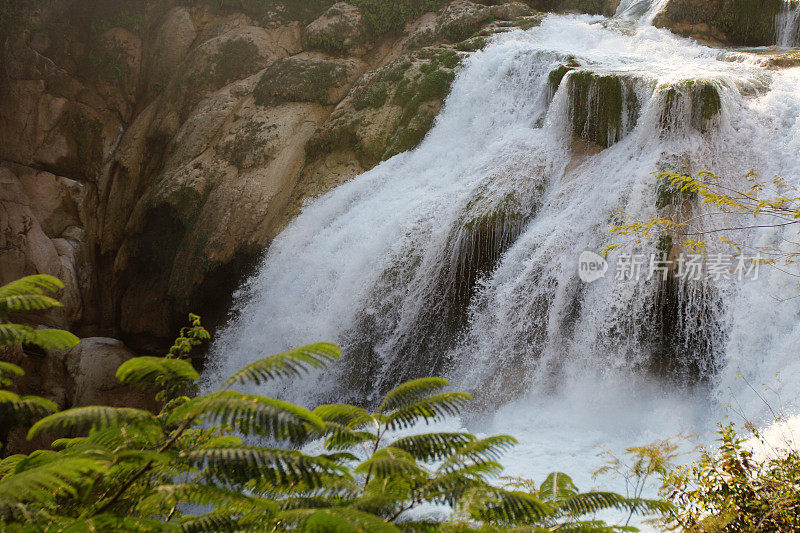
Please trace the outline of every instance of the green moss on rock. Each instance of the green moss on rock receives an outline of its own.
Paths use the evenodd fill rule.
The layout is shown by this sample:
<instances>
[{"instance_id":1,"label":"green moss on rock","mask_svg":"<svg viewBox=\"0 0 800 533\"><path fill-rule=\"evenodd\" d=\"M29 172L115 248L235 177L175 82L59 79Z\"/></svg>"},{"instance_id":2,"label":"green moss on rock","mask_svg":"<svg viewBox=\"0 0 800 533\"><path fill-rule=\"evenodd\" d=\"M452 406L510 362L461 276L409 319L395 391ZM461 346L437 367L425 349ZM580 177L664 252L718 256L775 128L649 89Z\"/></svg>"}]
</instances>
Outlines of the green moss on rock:
<instances>
[{"instance_id":1,"label":"green moss on rock","mask_svg":"<svg viewBox=\"0 0 800 533\"><path fill-rule=\"evenodd\" d=\"M679 83L673 84L664 89L665 93L661 117L662 128L667 129L673 128L684 117L678 116L682 109L689 113L690 122L693 128L703 133L708 130L710 122L720 114L722 105L718 87L713 82L702 80L688 80Z\"/></svg>"},{"instance_id":2,"label":"green moss on rock","mask_svg":"<svg viewBox=\"0 0 800 533\"><path fill-rule=\"evenodd\" d=\"M286 58L277 61L264 71L253 93L256 105L278 105L285 102L313 102L328 104L329 94L330 89L343 81L347 75L347 68L342 64L335 61L323 61L294 58Z\"/></svg>"},{"instance_id":3,"label":"green moss on rock","mask_svg":"<svg viewBox=\"0 0 800 533\"><path fill-rule=\"evenodd\" d=\"M224 86L232 81L242 79L258 71L264 63L257 46L249 40L244 38L239 38L226 41L221 44L217 53L212 59L211 76L216 87Z\"/></svg>"},{"instance_id":4,"label":"green moss on rock","mask_svg":"<svg viewBox=\"0 0 800 533\"><path fill-rule=\"evenodd\" d=\"M376 83L378 84L361 87L354 92L352 103L356 110L360 110L369 107L377 108L382 106L386 101L388 97L388 90L385 83Z\"/></svg>"},{"instance_id":5,"label":"green moss on rock","mask_svg":"<svg viewBox=\"0 0 800 533\"><path fill-rule=\"evenodd\" d=\"M408 22L429 11L435 11L444 4L446 0L349 0L349 3L360 8L365 19L369 30L373 37L377 37L389 32L402 30Z\"/></svg>"},{"instance_id":6,"label":"green moss on rock","mask_svg":"<svg viewBox=\"0 0 800 533\"><path fill-rule=\"evenodd\" d=\"M455 46L458 50L468 52L472 52L480 50L486 47L488 41L486 38L481 36L482 37L476 37L459 43Z\"/></svg>"},{"instance_id":7,"label":"green moss on rock","mask_svg":"<svg viewBox=\"0 0 800 533\"><path fill-rule=\"evenodd\" d=\"M573 134L607 147L621 138L622 128L624 88L621 78L614 74L600 74L589 71L577 71L569 76L570 100L570 112L572 124Z\"/></svg>"}]
</instances>

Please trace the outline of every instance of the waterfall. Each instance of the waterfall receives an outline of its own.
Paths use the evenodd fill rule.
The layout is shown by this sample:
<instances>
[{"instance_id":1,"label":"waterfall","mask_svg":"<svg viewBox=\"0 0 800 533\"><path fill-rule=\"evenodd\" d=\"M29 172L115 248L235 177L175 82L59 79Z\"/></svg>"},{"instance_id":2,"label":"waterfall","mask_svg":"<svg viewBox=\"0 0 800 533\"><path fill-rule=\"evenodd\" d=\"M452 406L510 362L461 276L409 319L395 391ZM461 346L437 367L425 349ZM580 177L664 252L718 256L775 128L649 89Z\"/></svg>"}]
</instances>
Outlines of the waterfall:
<instances>
[{"instance_id":1,"label":"waterfall","mask_svg":"<svg viewBox=\"0 0 800 533\"><path fill-rule=\"evenodd\" d=\"M615 17L619 19L636 22L643 24L651 24L658 14L664 10L669 0L622 0L616 10Z\"/></svg>"},{"instance_id":2,"label":"waterfall","mask_svg":"<svg viewBox=\"0 0 800 533\"><path fill-rule=\"evenodd\" d=\"M797 46L800 41L800 3L796 0L785 0L785 5L784 9L776 18L776 43L778 47L785 48L792 48Z\"/></svg>"},{"instance_id":3,"label":"waterfall","mask_svg":"<svg viewBox=\"0 0 800 533\"><path fill-rule=\"evenodd\" d=\"M644 24L623 31L589 16L550 16L537 28L503 34L465 60L433 129L415 150L397 155L312 202L272 244L255 275L237 292L234 317L214 342L205 379L208 387L258 357L317 340L340 342L346 356L323 374L281 388L284 398L308 404L328 400L372 401L401 380L432 374L448 376L455 388L473 392L484 411L473 420L478 431L513 433L522 443L508 459L511 473L534 477L555 469L587 474L596 463L597 445L618 449L682 431L707 431L720 419L719 405L735 399L747 416L759 417L764 406L742 378L753 384L770 383L791 409L800 399L800 361L796 356L800 299L776 300L795 293L796 279L764 268L757 279L664 283L653 279L623 280L614 275L623 250L610 254L608 275L589 284L578 279L578 258L584 251L600 251L613 241L608 225L625 218L646 219L684 204L666 202L654 171L670 168L691 173L708 167L729 180L731 187L746 187L750 170L800 185L800 72L765 70L759 57L708 48ZM796 237L768 230L730 235L750 246L779 246ZM724 217L701 217L703 230L723 229L738 222ZM647 254L664 247L654 239L637 248Z\"/></svg>"}]
</instances>

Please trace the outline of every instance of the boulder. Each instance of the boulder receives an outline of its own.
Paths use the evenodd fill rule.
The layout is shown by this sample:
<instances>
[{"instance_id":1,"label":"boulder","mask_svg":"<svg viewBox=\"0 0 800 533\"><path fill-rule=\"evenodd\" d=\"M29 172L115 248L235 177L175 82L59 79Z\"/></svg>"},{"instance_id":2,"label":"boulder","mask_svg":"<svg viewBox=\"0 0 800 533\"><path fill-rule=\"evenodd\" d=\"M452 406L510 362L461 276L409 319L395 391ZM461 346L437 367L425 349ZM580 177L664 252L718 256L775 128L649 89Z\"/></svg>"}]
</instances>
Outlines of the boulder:
<instances>
[{"instance_id":1,"label":"boulder","mask_svg":"<svg viewBox=\"0 0 800 533\"><path fill-rule=\"evenodd\" d=\"M323 51L332 54L362 55L366 50L365 43L368 37L367 27L360 9L345 2L338 2L332 6L322 15L307 26L304 31L303 38L303 44L306 49L313 49Z\"/></svg>"},{"instance_id":2,"label":"boulder","mask_svg":"<svg viewBox=\"0 0 800 533\"><path fill-rule=\"evenodd\" d=\"M66 352L65 361L67 371L73 382L73 387L69 400L70 406L104 405L116 407L134 407L148 409L155 407L156 402L147 397L147 394L120 384L116 377L116 371L121 364L138 355L128 349L121 341L111 338L95 337L82 339L77 346Z\"/></svg>"}]
</instances>

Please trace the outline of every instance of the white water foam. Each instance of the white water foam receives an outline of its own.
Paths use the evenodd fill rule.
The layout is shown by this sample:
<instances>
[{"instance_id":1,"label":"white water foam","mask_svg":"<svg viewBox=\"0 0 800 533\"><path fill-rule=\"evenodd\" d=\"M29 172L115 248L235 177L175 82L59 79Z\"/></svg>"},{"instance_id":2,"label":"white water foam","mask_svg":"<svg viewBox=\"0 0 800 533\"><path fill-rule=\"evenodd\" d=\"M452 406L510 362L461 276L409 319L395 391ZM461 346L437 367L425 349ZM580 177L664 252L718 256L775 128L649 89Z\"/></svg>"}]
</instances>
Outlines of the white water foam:
<instances>
[{"instance_id":1,"label":"white water foam","mask_svg":"<svg viewBox=\"0 0 800 533\"><path fill-rule=\"evenodd\" d=\"M506 459L511 474L538 478L555 469L574 474L582 489L593 486L588 474L600 464L599 449L621 450L687 431L708 434L723 414L719 404L735 400L744 416L758 420L767 413L754 389L766 382L779 391L785 408L797 410L800 399L800 360L795 356L800 334L800 300L777 301L795 294L796 278L763 268L759 280L711 284L719 305L705 309L689 293L681 320L699 318L694 331L678 338L677 354L694 361L700 382L651 374L647 316L659 289L653 281L622 282L610 276L586 286L577 278L577 258L583 250L601 250L612 241L607 228L620 214L639 219L656 216L656 170L674 164L691 173L709 167L742 188L751 169L766 177L778 174L800 186L800 69L766 71L755 56L707 48L644 24L623 32L596 16L550 16L538 28L506 34L465 60L435 126L417 149L400 154L316 200L274 241L255 276L237 293L236 317L215 340L206 377L207 387L260 356L319 340L340 342L348 353L335 372L286 386L280 392L288 399L309 404L322 399L353 400L353 388L372 399L400 379L432 371L449 376L455 388L474 391L485 411L466 421L475 432L512 434L522 442ZM570 72L550 100L549 73L573 56L586 70L623 76L636 97L620 140L603 151L585 151L583 142L573 143L570 115ZM501 221L512 243L490 253L497 263L482 275L469 298L467 317L451 335L438 319L450 311L435 297L458 283L463 249L454 246L470 223L510 205L524 214L520 222ZM665 118L669 89L698 78L714 85L721 98L721 112L705 133L692 125L692 106L679 105ZM793 229L733 234L750 245L786 246ZM731 220L709 217L702 229L724 228ZM691 353L697 334L710 349L704 354Z\"/></svg>"}]
</instances>

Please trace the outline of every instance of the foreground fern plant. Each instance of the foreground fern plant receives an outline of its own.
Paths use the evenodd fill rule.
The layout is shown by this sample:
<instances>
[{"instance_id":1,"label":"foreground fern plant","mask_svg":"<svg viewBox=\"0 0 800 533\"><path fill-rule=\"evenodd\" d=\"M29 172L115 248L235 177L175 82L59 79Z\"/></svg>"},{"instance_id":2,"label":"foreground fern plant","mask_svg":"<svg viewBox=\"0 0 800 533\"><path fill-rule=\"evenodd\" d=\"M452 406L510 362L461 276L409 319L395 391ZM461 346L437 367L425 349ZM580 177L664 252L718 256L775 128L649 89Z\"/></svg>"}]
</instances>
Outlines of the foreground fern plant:
<instances>
[{"instance_id":1,"label":"foreground fern plant","mask_svg":"<svg viewBox=\"0 0 800 533\"><path fill-rule=\"evenodd\" d=\"M0 287L0 350L16 345L23 344L33 345L46 349L69 349L79 342L78 338L68 332L55 329L37 329L26 325L11 323L11 315L22 312L43 311L63 306L60 302L51 296L64 288L63 283L56 278L46 275L36 275L23 278ZM28 424L56 411L57 407L53 402L37 396L21 396L4 388L11 385L15 379L24 375L23 369L11 363L0 361L0 455L4 452L8 438L9 431L16 426Z\"/></svg>"},{"instance_id":2,"label":"foreground fern plant","mask_svg":"<svg viewBox=\"0 0 800 533\"><path fill-rule=\"evenodd\" d=\"M52 449L8 457L0 462L0 531L307 531L311 532L482 531L627 531L635 528L610 526L586 516L610 507L643 514L663 512L669 505L658 501L626 498L607 492L580 493L565 474L554 473L540 486L499 487L489 483L501 470L498 457L516 441L505 435L480 438L465 432L413 432L420 425L455 415L471 400L468 394L448 391L446 379L424 378L405 383L390 391L374 411L346 404L323 405L311 410L276 399L233 389L301 375L341 357L337 345L317 343L261 359L240 370L223 384L222 390L193 397L199 375L188 360L193 348L210 338L197 316L192 316L166 357L135 357L119 367L116 377L123 383L155 395L164 404L158 415L140 409L99 406L78 407L46 416L31 426L28 438L49 436ZM413 511L425 505L447 505L454 511L448 520L421 520ZM12 366L0 366L3 386L18 371ZM37 417L54 410L50 404L36 413Z\"/></svg>"}]
</instances>

